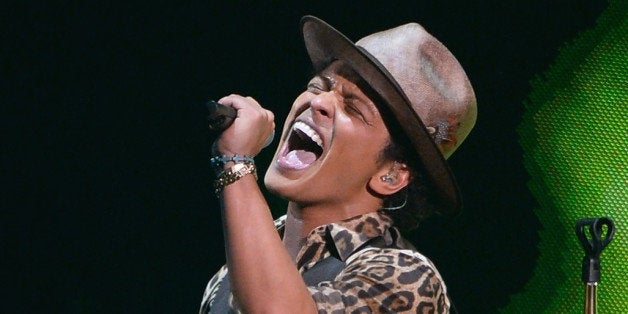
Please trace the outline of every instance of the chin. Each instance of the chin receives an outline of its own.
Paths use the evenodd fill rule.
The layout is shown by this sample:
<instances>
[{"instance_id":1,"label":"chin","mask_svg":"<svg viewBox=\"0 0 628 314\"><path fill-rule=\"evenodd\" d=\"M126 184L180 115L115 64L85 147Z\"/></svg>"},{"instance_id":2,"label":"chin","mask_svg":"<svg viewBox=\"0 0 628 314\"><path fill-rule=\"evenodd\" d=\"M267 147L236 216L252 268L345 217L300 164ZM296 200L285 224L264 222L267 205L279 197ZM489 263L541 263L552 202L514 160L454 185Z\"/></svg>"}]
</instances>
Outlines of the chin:
<instances>
[{"instance_id":1,"label":"chin","mask_svg":"<svg viewBox=\"0 0 628 314\"><path fill-rule=\"evenodd\" d=\"M283 169L278 165L275 160L274 160L266 173L264 179L264 186L271 192L289 200L290 200L300 193L304 185L308 184L304 178L304 173L306 169L301 170L302 173L295 173L295 171Z\"/></svg>"},{"instance_id":2,"label":"chin","mask_svg":"<svg viewBox=\"0 0 628 314\"><path fill-rule=\"evenodd\" d=\"M264 184L267 190L289 201L298 201L307 199L309 197L315 197L319 189L315 188L318 184L316 179L320 169L320 160L306 168L298 170L290 169L284 169L274 160L264 176Z\"/></svg>"}]
</instances>

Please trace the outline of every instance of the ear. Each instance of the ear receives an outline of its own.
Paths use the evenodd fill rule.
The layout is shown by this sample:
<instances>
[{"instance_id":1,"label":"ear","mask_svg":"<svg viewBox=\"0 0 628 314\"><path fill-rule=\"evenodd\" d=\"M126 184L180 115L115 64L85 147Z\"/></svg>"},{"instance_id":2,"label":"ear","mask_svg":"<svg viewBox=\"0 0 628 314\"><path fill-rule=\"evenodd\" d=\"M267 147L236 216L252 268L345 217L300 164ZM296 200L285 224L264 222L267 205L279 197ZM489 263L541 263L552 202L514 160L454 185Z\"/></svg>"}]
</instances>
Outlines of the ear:
<instances>
[{"instance_id":1,"label":"ear","mask_svg":"<svg viewBox=\"0 0 628 314\"><path fill-rule=\"evenodd\" d=\"M375 175L370 178L369 183L369 187L375 192L381 195L392 195L408 185L410 181L410 172L406 164L394 161L390 161L385 163Z\"/></svg>"}]
</instances>

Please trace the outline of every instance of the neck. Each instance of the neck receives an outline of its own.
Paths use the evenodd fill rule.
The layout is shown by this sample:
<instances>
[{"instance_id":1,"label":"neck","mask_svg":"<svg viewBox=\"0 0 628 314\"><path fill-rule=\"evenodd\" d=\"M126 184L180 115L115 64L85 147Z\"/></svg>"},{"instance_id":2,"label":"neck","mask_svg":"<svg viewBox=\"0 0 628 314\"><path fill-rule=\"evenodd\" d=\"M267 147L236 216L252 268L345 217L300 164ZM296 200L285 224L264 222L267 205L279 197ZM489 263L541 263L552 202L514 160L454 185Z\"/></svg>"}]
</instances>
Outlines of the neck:
<instances>
[{"instance_id":1,"label":"neck","mask_svg":"<svg viewBox=\"0 0 628 314\"><path fill-rule=\"evenodd\" d=\"M376 211L381 208L382 203L381 199L373 197L364 202L347 202L348 206L340 206L321 203L315 204L305 204L300 202L290 201L288 207L286 221L283 238L284 245L295 261L299 251L303 245L308 234L316 227L340 221L371 212Z\"/></svg>"},{"instance_id":2,"label":"neck","mask_svg":"<svg viewBox=\"0 0 628 314\"><path fill-rule=\"evenodd\" d=\"M303 221L300 217L300 215L295 215L291 209L293 203L289 203L286 218L283 237L283 243L292 259L296 261L297 255L304 243L307 232L303 225Z\"/></svg>"},{"instance_id":3,"label":"neck","mask_svg":"<svg viewBox=\"0 0 628 314\"><path fill-rule=\"evenodd\" d=\"M360 204L353 206L339 206L311 205L305 205L301 203L293 202L289 202L286 223L286 227L290 226L295 231L294 235L304 238L315 228L319 226L351 218L356 216L375 211L381 208L381 202L377 202L373 204Z\"/></svg>"}]
</instances>

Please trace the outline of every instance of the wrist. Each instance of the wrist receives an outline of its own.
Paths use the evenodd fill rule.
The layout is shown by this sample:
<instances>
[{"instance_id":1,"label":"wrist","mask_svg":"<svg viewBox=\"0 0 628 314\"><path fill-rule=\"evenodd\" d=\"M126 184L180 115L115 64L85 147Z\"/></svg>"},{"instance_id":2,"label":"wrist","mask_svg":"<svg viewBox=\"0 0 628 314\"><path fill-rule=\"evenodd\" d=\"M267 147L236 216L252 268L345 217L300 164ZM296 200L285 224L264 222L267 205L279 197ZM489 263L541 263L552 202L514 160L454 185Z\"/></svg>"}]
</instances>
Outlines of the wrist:
<instances>
[{"instance_id":1,"label":"wrist","mask_svg":"<svg viewBox=\"0 0 628 314\"><path fill-rule=\"evenodd\" d=\"M214 176L218 177L226 170L231 168L239 163L254 164L254 158L244 155L232 154L234 155L225 155L213 156L210 160L210 164L211 168L214 172Z\"/></svg>"},{"instance_id":2,"label":"wrist","mask_svg":"<svg viewBox=\"0 0 628 314\"><path fill-rule=\"evenodd\" d=\"M235 182L249 174L252 174L257 181L257 174L255 164L252 162L234 162L232 166L223 171L220 175L217 175L217 178L214 182L214 192L218 198L223 188Z\"/></svg>"},{"instance_id":3,"label":"wrist","mask_svg":"<svg viewBox=\"0 0 628 314\"><path fill-rule=\"evenodd\" d=\"M253 174L257 181L257 176L255 164L253 158L248 156L235 154L230 155L226 155L213 156L210 160L210 166L214 173L215 178L214 185L214 192L218 198L224 187L235 182L248 174Z\"/></svg>"}]
</instances>

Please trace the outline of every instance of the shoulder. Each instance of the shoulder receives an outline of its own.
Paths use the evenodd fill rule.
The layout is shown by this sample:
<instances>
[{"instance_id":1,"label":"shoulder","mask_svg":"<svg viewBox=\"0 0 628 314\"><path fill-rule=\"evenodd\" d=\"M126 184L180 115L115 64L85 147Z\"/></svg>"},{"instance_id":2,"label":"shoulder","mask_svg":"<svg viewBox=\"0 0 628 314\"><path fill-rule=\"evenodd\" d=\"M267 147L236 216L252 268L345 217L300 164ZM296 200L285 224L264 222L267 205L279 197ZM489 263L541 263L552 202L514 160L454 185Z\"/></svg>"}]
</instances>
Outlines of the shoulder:
<instances>
[{"instance_id":1,"label":"shoulder","mask_svg":"<svg viewBox=\"0 0 628 314\"><path fill-rule=\"evenodd\" d=\"M393 267L399 269L400 273L405 274L409 272L414 273L421 273L432 274L440 279L441 277L433 263L427 257L416 251L408 249L388 248L367 248L357 252L347 259L345 271L361 269L367 269L381 267Z\"/></svg>"},{"instance_id":2,"label":"shoulder","mask_svg":"<svg viewBox=\"0 0 628 314\"><path fill-rule=\"evenodd\" d=\"M372 263L377 264L387 264L397 266L402 268L411 267L424 266L435 270L435 267L431 260L422 254L415 250L410 249L390 248L384 248L370 247L358 251L347 259L347 265L356 264L368 264Z\"/></svg>"},{"instance_id":3,"label":"shoulder","mask_svg":"<svg viewBox=\"0 0 628 314\"><path fill-rule=\"evenodd\" d=\"M325 312L343 311L350 312L396 312L447 313L450 305L445 286L440 275L431 262L423 255L413 250L393 248L367 248L357 252L347 259L345 268L339 273L333 281L322 282L315 286L309 288L319 310Z\"/></svg>"},{"instance_id":4,"label":"shoulder","mask_svg":"<svg viewBox=\"0 0 628 314\"><path fill-rule=\"evenodd\" d=\"M427 257L416 251L407 249L387 248L368 248L356 253L347 260L347 264L340 276L344 277L339 280L351 280L350 278L369 281L378 284L381 289L388 287L395 290L411 292L418 305L422 303L433 305L437 307L449 306L449 301L447 297L447 289L443 279L435 266Z\"/></svg>"}]
</instances>

